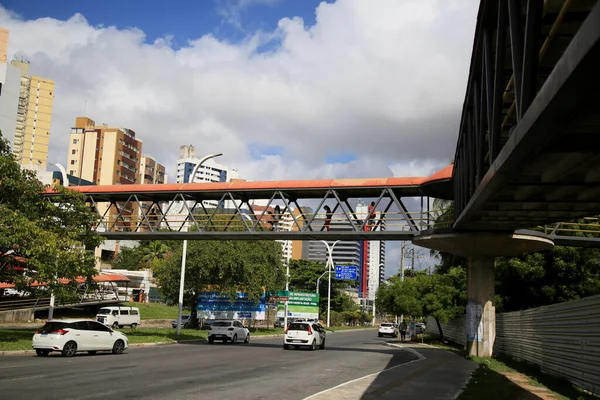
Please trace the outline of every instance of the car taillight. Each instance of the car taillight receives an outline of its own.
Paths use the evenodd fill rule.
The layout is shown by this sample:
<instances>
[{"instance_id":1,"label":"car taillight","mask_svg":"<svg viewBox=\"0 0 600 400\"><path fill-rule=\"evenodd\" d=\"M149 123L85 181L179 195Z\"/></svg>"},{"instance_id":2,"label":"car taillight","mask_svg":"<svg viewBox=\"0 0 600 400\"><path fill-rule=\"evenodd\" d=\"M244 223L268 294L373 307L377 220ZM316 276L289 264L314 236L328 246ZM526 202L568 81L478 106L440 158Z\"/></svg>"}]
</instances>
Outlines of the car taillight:
<instances>
[{"instance_id":1,"label":"car taillight","mask_svg":"<svg viewBox=\"0 0 600 400\"><path fill-rule=\"evenodd\" d=\"M288 325L285 330L285 334L287 334L289 329L289 325Z\"/></svg>"},{"instance_id":2,"label":"car taillight","mask_svg":"<svg viewBox=\"0 0 600 400\"><path fill-rule=\"evenodd\" d=\"M379 326L379 329L382 329L382 326Z\"/></svg>"},{"instance_id":3,"label":"car taillight","mask_svg":"<svg viewBox=\"0 0 600 400\"><path fill-rule=\"evenodd\" d=\"M36 330L35 333L38 334L40 333L40 330Z\"/></svg>"},{"instance_id":4,"label":"car taillight","mask_svg":"<svg viewBox=\"0 0 600 400\"><path fill-rule=\"evenodd\" d=\"M59 330L51 331L51 334L57 334L64 335L70 331L62 329L61 329L57 329Z\"/></svg>"},{"instance_id":5,"label":"car taillight","mask_svg":"<svg viewBox=\"0 0 600 400\"><path fill-rule=\"evenodd\" d=\"M308 334L311 335L312 335L312 330L309 324L308 329Z\"/></svg>"}]
</instances>

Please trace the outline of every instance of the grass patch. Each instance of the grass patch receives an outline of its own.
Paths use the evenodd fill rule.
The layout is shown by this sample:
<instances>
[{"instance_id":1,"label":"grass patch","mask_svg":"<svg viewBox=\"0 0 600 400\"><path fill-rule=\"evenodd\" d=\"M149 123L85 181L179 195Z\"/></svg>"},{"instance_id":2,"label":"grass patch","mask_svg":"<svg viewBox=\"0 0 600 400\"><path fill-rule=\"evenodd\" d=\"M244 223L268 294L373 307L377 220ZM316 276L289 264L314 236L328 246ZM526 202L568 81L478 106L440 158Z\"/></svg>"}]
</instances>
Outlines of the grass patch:
<instances>
[{"instance_id":1,"label":"grass patch","mask_svg":"<svg viewBox=\"0 0 600 400\"><path fill-rule=\"evenodd\" d=\"M32 338L35 332L35 329L22 329L0 329L0 351L27 350L32 350Z\"/></svg>"},{"instance_id":2,"label":"grass patch","mask_svg":"<svg viewBox=\"0 0 600 400\"><path fill-rule=\"evenodd\" d=\"M335 331L351 330L364 329L377 329L377 327L369 326L333 326L329 328L325 327L326 330Z\"/></svg>"},{"instance_id":3,"label":"grass patch","mask_svg":"<svg viewBox=\"0 0 600 400\"><path fill-rule=\"evenodd\" d=\"M163 342L177 342L178 340L182 340L207 339L207 331L203 330L185 329L181 329L181 335L177 337L175 328L138 328L134 330L127 328L118 330L127 335L130 344L152 343Z\"/></svg>"},{"instance_id":4,"label":"grass patch","mask_svg":"<svg viewBox=\"0 0 600 400\"><path fill-rule=\"evenodd\" d=\"M177 319L178 315L178 306L169 306L162 303L146 303L126 302L121 305L135 307L139 308L141 320L166 319ZM183 312L184 315L189 315L192 311L184 309Z\"/></svg>"},{"instance_id":5,"label":"grass patch","mask_svg":"<svg viewBox=\"0 0 600 400\"><path fill-rule=\"evenodd\" d=\"M545 388L558 398L583 400L592 399L598 400L600 397L592 395L574 386L565 379L549 375L541 372L539 367L530 363L516 361L507 357L492 358L470 357L473 361L478 362L479 366L472 376L468 384L458 399L465 400L486 398L486 400L507 399L532 398L532 393L516 384L503 374L517 373L521 374L527 379L525 383L531 386ZM438 335L426 334L424 342L442 349L453 352L459 356L466 357L467 353L463 346L450 342L441 342Z\"/></svg>"}]
</instances>

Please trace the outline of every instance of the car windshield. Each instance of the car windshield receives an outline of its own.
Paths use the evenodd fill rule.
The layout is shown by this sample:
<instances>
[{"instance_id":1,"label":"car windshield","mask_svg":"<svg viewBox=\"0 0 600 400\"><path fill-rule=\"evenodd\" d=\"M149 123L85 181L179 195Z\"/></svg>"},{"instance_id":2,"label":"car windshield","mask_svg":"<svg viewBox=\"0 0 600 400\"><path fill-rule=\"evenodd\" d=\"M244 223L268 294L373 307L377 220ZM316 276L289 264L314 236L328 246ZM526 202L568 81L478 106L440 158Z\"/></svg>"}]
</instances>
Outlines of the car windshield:
<instances>
[{"instance_id":1,"label":"car windshield","mask_svg":"<svg viewBox=\"0 0 600 400\"><path fill-rule=\"evenodd\" d=\"M62 329L67 329L72 327L70 323L58 322L47 322L39 331L40 333L45 334Z\"/></svg>"},{"instance_id":2,"label":"car windshield","mask_svg":"<svg viewBox=\"0 0 600 400\"><path fill-rule=\"evenodd\" d=\"M220 322L215 322L210 326L221 327L227 327L231 326L231 322L229 321L218 321Z\"/></svg>"},{"instance_id":3,"label":"car windshield","mask_svg":"<svg viewBox=\"0 0 600 400\"><path fill-rule=\"evenodd\" d=\"M303 323L293 323L289 325L289 330L304 331L308 331L309 324Z\"/></svg>"},{"instance_id":4,"label":"car windshield","mask_svg":"<svg viewBox=\"0 0 600 400\"><path fill-rule=\"evenodd\" d=\"M391 327L394 325L390 323L384 323L380 325L383 327Z\"/></svg>"},{"instance_id":5,"label":"car windshield","mask_svg":"<svg viewBox=\"0 0 600 400\"><path fill-rule=\"evenodd\" d=\"M110 314L111 310L106 308L103 308L99 310L97 314Z\"/></svg>"}]
</instances>

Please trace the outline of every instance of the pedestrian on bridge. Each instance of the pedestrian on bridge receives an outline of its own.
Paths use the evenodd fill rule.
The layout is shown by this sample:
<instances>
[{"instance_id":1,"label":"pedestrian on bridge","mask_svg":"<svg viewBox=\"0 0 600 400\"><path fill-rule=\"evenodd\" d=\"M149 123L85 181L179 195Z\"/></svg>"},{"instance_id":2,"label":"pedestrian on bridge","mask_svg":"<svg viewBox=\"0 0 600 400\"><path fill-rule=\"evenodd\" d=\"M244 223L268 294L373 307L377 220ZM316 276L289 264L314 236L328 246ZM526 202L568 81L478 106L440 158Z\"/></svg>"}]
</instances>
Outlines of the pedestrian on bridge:
<instances>
[{"instance_id":1,"label":"pedestrian on bridge","mask_svg":"<svg viewBox=\"0 0 600 400\"><path fill-rule=\"evenodd\" d=\"M330 223L333 215L331 210L329 206L326 205L324 206L326 218L325 221L324 226L329 233L330 231Z\"/></svg>"}]
</instances>

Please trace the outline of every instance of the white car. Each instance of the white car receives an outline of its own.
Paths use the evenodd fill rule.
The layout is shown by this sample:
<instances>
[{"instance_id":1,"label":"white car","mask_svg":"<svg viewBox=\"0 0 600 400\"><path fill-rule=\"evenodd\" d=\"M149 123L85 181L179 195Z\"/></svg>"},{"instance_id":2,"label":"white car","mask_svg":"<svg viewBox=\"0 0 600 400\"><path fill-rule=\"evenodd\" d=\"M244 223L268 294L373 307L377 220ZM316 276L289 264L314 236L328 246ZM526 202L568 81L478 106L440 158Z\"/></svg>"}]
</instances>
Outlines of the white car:
<instances>
[{"instance_id":1,"label":"white car","mask_svg":"<svg viewBox=\"0 0 600 400\"><path fill-rule=\"evenodd\" d=\"M216 340L222 340L225 344L228 340L235 344L240 341L247 343L250 341L250 332L241 322L234 320L218 320L208 326L208 342L212 344Z\"/></svg>"},{"instance_id":2,"label":"white car","mask_svg":"<svg viewBox=\"0 0 600 400\"><path fill-rule=\"evenodd\" d=\"M300 347L307 347L312 350L316 350L317 346L322 349L325 349L326 334L325 329L317 323L299 322L294 322L289 324L285 332L283 348L286 350L289 349L293 346L297 348Z\"/></svg>"},{"instance_id":3,"label":"white car","mask_svg":"<svg viewBox=\"0 0 600 400\"><path fill-rule=\"evenodd\" d=\"M381 323L378 330L378 337L389 336L397 337L398 335L398 329L394 323Z\"/></svg>"},{"instance_id":4,"label":"white car","mask_svg":"<svg viewBox=\"0 0 600 400\"><path fill-rule=\"evenodd\" d=\"M110 351L114 354L121 354L124 350L128 348L128 340L126 335L120 332L113 330L105 325L93 320L86 320L79 319L75 320L55 320L49 321L41 328L37 330L32 340L32 346L38 356L47 356L51 352L61 352L64 357L72 357L75 353L86 351L90 354L94 354L99 351Z\"/></svg>"}]
</instances>

